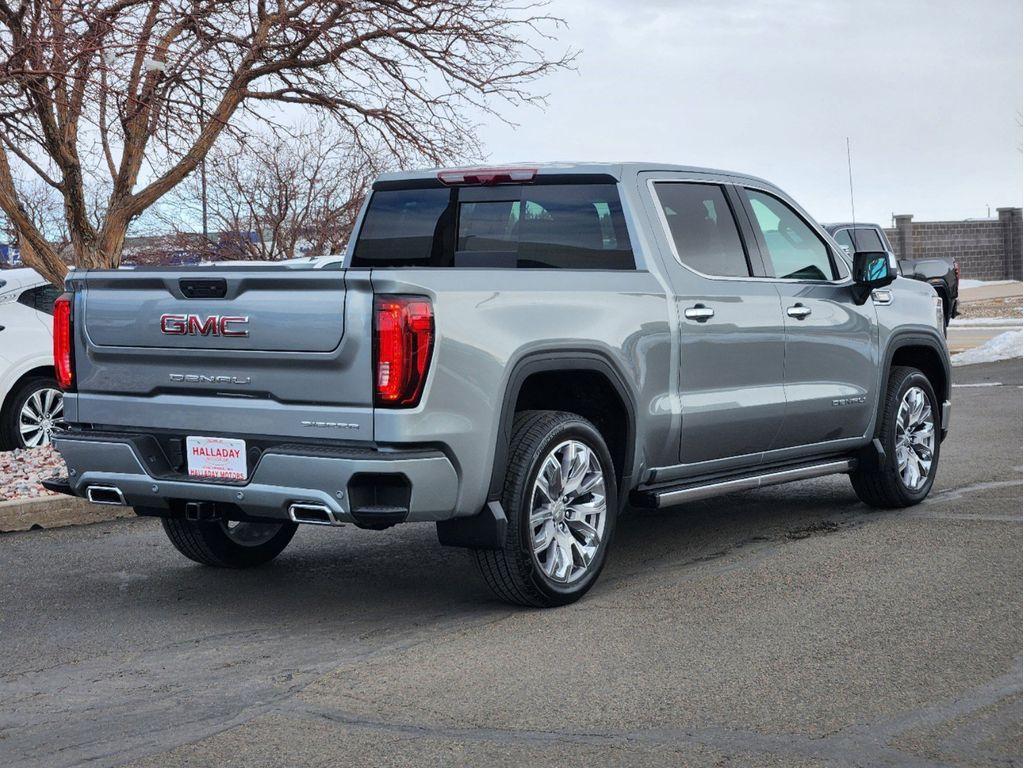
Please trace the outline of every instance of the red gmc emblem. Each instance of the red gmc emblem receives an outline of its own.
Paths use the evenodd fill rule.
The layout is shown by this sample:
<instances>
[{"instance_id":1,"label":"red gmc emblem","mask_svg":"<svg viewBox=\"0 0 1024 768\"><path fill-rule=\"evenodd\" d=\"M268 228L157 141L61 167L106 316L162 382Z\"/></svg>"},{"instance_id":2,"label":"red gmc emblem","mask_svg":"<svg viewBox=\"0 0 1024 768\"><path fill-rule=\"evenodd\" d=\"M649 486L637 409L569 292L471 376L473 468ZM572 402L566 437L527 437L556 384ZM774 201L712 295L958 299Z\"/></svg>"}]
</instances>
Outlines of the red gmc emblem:
<instances>
[{"instance_id":1,"label":"red gmc emblem","mask_svg":"<svg viewBox=\"0 0 1024 768\"><path fill-rule=\"evenodd\" d=\"M249 320L249 316L231 316L211 315L204 318L193 314L165 314L160 317L160 329L162 333L169 335L191 335L237 337L248 337L249 333L247 326Z\"/></svg>"}]
</instances>

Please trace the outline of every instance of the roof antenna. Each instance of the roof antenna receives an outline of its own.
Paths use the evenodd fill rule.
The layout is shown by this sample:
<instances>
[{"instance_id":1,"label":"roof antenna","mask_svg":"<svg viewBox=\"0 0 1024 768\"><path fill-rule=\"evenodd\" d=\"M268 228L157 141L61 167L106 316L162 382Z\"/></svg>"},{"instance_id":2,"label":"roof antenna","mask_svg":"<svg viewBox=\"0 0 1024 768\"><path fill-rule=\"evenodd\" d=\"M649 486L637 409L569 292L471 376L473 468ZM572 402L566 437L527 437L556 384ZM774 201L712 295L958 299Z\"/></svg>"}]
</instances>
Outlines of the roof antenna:
<instances>
[{"instance_id":1,"label":"roof antenna","mask_svg":"<svg viewBox=\"0 0 1024 768\"><path fill-rule=\"evenodd\" d=\"M850 138L846 136L846 142L850 193L851 213L851 223L855 225L856 223L855 207L854 202L854 193L852 169L852 164L851 145Z\"/></svg>"}]
</instances>

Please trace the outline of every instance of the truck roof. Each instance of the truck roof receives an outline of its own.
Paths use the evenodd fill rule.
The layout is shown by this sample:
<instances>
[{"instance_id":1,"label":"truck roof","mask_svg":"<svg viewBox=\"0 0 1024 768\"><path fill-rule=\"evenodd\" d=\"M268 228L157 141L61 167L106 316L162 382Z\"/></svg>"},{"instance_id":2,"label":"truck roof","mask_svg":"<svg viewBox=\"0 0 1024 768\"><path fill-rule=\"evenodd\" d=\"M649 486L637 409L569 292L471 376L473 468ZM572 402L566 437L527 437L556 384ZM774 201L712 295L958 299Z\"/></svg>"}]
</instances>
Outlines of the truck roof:
<instances>
[{"instance_id":1,"label":"truck roof","mask_svg":"<svg viewBox=\"0 0 1024 768\"><path fill-rule=\"evenodd\" d=\"M880 224L864 221L860 221L856 222L844 222L822 223L821 226L830 231L844 228L867 227L882 228Z\"/></svg>"},{"instance_id":2,"label":"truck roof","mask_svg":"<svg viewBox=\"0 0 1024 768\"><path fill-rule=\"evenodd\" d=\"M754 182L760 185L776 188L773 184L761 178L731 171L701 167L660 162L609 162L561 161L559 162L515 162L503 163L499 162L437 168L427 168L389 172L379 175L378 181L386 182L409 181L436 178L437 174L443 171L454 171L485 168L525 168L536 169L538 175L608 175L619 181L642 172L678 172L721 177L728 177L735 180Z\"/></svg>"}]
</instances>

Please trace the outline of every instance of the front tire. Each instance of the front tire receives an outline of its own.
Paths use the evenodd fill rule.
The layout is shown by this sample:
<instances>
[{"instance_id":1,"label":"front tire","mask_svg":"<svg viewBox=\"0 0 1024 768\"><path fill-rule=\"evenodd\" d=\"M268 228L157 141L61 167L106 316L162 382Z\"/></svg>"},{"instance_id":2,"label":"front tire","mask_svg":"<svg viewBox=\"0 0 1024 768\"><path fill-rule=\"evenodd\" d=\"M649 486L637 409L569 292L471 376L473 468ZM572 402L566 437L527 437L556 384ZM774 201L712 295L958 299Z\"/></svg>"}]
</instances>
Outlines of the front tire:
<instances>
[{"instance_id":1,"label":"front tire","mask_svg":"<svg viewBox=\"0 0 1024 768\"><path fill-rule=\"evenodd\" d=\"M501 502L508 519L506 538L500 550L475 550L476 561L487 584L498 597L513 604L537 607L552 607L574 603L592 587L601 572L614 534L618 503L614 465L601 433L590 422L575 414L553 411L528 411L517 414L513 426Z\"/></svg>"},{"instance_id":2,"label":"front tire","mask_svg":"<svg viewBox=\"0 0 1024 768\"><path fill-rule=\"evenodd\" d=\"M900 366L892 370L889 377L879 437L886 455L880 466L864 466L851 473L851 482L859 498L869 505L881 508L901 508L918 504L926 498L933 485L938 466L940 446L939 426L938 422L940 411L931 383L923 373L915 368Z\"/></svg>"},{"instance_id":3,"label":"front tire","mask_svg":"<svg viewBox=\"0 0 1024 768\"><path fill-rule=\"evenodd\" d=\"M163 517L162 521L164 530L168 538L179 552L193 561L210 566L228 568L249 568L267 563L283 551L293 537L298 526L293 523L267 523L212 521L196 521Z\"/></svg>"}]
</instances>

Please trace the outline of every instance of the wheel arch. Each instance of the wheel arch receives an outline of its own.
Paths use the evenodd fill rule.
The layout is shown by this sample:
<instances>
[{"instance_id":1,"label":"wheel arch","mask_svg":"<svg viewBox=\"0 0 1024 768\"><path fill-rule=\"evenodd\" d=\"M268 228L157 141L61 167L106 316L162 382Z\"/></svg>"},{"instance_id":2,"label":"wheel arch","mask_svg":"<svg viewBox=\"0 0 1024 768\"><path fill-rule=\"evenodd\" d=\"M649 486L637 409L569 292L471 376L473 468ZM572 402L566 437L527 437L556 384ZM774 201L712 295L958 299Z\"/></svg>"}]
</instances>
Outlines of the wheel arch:
<instances>
[{"instance_id":1,"label":"wheel arch","mask_svg":"<svg viewBox=\"0 0 1024 768\"><path fill-rule=\"evenodd\" d=\"M15 394L26 381L33 378L55 378L55 370L53 365L40 364L18 374L11 380L6 392L4 393L2 403L0 406L0 415L6 415Z\"/></svg>"},{"instance_id":2,"label":"wheel arch","mask_svg":"<svg viewBox=\"0 0 1024 768\"><path fill-rule=\"evenodd\" d=\"M928 378L939 401L940 408L951 399L952 373L948 353L943 342L931 334L909 332L896 335L888 343L883 361L882 373L876 410L874 434L877 435L881 425L885 402L885 386L893 366L905 365L917 368ZM944 439L948 426L943 418L942 436Z\"/></svg>"},{"instance_id":3,"label":"wheel arch","mask_svg":"<svg viewBox=\"0 0 1024 768\"><path fill-rule=\"evenodd\" d=\"M529 383L543 377L584 375L603 382L617 398L624 422L621 451L617 459L620 488L619 493L620 504L628 495L636 452L636 398L628 383L628 379L614 361L605 352L589 349L530 352L513 365L503 393L495 447L495 458L488 493L488 500L496 500L500 495L503 484L513 421L521 396L528 391ZM553 397L552 402L557 405L566 401ZM610 445L614 459L616 452L614 446ZM555 409L573 410L564 406ZM609 436L602 430L607 443Z\"/></svg>"}]
</instances>

